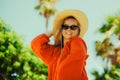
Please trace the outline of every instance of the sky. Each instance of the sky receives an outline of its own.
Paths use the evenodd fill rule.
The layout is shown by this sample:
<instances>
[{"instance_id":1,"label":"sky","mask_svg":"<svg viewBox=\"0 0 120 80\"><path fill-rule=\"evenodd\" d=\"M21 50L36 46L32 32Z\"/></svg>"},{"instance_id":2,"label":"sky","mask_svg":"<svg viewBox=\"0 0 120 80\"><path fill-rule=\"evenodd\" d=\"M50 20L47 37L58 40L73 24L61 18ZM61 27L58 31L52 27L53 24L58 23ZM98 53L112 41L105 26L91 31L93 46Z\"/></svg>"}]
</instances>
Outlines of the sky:
<instances>
[{"instance_id":1,"label":"sky","mask_svg":"<svg viewBox=\"0 0 120 80\"><path fill-rule=\"evenodd\" d=\"M94 80L94 78L91 74L92 71L96 70L100 72L101 74L103 71L103 66L105 66L105 65L102 61L100 57L96 57L95 54L96 54L95 49L95 41L100 39L102 35L98 34L97 31L105 22L105 19L110 15L114 15L118 13L119 10L120 12L120 5L119 7L120 1L120 0L58 0L56 4L55 5L58 10L58 11L53 17L52 15L49 21L49 31L53 30L52 29L54 18L56 14L60 11L67 9L77 9L82 11L87 15L89 23L89 27L87 32L83 38L85 41L87 45L88 49L89 58L88 58L86 67L89 79L90 80ZM25 43L30 45L31 40L36 36L42 33L45 33L45 19L44 17L39 15L39 11L35 10L34 8L37 4L38 6L38 0L0 0L0 18L7 22L6 23L11 25L12 29L13 30L17 32L20 35L24 36Z\"/></svg>"}]
</instances>

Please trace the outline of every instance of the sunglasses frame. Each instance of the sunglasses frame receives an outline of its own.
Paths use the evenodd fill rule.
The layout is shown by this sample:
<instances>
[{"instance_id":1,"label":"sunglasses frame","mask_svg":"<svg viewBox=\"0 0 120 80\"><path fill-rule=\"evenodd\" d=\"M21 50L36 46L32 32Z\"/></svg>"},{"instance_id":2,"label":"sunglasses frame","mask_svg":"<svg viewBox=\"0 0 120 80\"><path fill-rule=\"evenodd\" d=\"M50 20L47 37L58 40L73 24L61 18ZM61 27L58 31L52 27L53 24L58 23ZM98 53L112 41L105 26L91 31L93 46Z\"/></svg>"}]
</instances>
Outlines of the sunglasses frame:
<instances>
[{"instance_id":1,"label":"sunglasses frame","mask_svg":"<svg viewBox=\"0 0 120 80\"><path fill-rule=\"evenodd\" d=\"M70 29L71 30L75 30L79 27L75 25L70 26L66 25L62 25L61 28L64 30Z\"/></svg>"}]
</instances>

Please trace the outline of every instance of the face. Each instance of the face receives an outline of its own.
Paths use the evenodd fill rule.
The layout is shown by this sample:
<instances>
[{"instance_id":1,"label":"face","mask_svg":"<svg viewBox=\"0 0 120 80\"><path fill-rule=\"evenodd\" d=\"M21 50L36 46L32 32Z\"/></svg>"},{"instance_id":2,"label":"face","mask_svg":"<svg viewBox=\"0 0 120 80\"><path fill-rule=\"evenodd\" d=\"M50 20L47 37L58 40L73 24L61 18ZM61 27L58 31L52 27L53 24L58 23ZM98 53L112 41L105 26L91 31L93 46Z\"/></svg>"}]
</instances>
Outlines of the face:
<instances>
[{"instance_id":1,"label":"face","mask_svg":"<svg viewBox=\"0 0 120 80\"><path fill-rule=\"evenodd\" d=\"M64 39L70 39L76 36L78 36L79 31L78 22L73 18L69 18L65 20L63 25L62 28L62 35ZM70 28L71 26L71 30Z\"/></svg>"}]
</instances>

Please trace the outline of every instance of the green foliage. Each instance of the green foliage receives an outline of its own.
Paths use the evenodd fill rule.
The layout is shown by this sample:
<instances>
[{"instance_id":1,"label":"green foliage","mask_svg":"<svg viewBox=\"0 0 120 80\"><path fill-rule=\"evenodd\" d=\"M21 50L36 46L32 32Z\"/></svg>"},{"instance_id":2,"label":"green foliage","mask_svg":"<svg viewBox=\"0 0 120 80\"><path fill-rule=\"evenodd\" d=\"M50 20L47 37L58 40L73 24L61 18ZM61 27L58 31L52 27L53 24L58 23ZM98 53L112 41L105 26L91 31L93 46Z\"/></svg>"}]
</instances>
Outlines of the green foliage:
<instances>
[{"instance_id":1,"label":"green foliage","mask_svg":"<svg viewBox=\"0 0 120 80\"><path fill-rule=\"evenodd\" d=\"M35 9L40 11L40 15L44 15L45 18L48 18L52 15L54 15L56 10L57 10L54 5L56 1L48 0L40 0L39 3L39 5L35 6Z\"/></svg>"},{"instance_id":2,"label":"green foliage","mask_svg":"<svg viewBox=\"0 0 120 80\"><path fill-rule=\"evenodd\" d=\"M96 46L97 56L101 56L103 58L107 57L109 53L109 52L113 50L113 45L110 41L110 38L106 38L102 41L104 42L96 41Z\"/></svg>"},{"instance_id":3,"label":"green foliage","mask_svg":"<svg viewBox=\"0 0 120 80\"><path fill-rule=\"evenodd\" d=\"M118 66L114 65L113 64L110 70L107 69L109 68L104 68L104 72L101 76L97 71L95 71L92 73L95 77L95 80L120 80L120 68Z\"/></svg>"},{"instance_id":4,"label":"green foliage","mask_svg":"<svg viewBox=\"0 0 120 80\"><path fill-rule=\"evenodd\" d=\"M11 29L4 21L0 20L0 80L46 80L47 78L47 68L38 57L36 57L33 53L31 49L28 45L24 46L23 41L16 32L12 31Z\"/></svg>"},{"instance_id":5,"label":"green foliage","mask_svg":"<svg viewBox=\"0 0 120 80\"><path fill-rule=\"evenodd\" d=\"M111 29L112 25L110 24L104 24L99 30L99 32L104 33L109 30Z\"/></svg>"},{"instance_id":6,"label":"green foliage","mask_svg":"<svg viewBox=\"0 0 120 80\"><path fill-rule=\"evenodd\" d=\"M95 71L92 73L95 77L95 80L106 80L105 76L104 78L105 74L109 71L106 69L104 69L104 73L101 75L97 72L99 71Z\"/></svg>"},{"instance_id":7,"label":"green foliage","mask_svg":"<svg viewBox=\"0 0 120 80\"><path fill-rule=\"evenodd\" d=\"M97 56L100 56L102 60L104 60L106 64L107 65L108 65L108 62L111 66L105 66L104 68L104 72L101 76L98 71L95 71L91 73L95 76L95 80L120 80L120 44L117 43L120 43L120 13L118 14L113 16L109 16L106 20L106 24L105 24L98 30L100 33L104 33L103 36L103 38L97 41L96 42L96 48ZM117 41L112 41L112 40L116 40Z\"/></svg>"},{"instance_id":8,"label":"green foliage","mask_svg":"<svg viewBox=\"0 0 120 80\"><path fill-rule=\"evenodd\" d=\"M115 17L115 22L113 23L117 26L114 32L115 32L116 35L120 36L120 13L119 15Z\"/></svg>"},{"instance_id":9,"label":"green foliage","mask_svg":"<svg viewBox=\"0 0 120 80\"><path fill-rule=\"evenodd\" d=\"M105 24L98 30L100 33L104 33L108 31L112 31L113 29L113 34L117 34L115 35L120 36L120 13L118 13L118 14L113 16L109 16L106 20L106 24ZM114 29L111 28L115 27L114 28Z\"/></svg>"}]
</instances>

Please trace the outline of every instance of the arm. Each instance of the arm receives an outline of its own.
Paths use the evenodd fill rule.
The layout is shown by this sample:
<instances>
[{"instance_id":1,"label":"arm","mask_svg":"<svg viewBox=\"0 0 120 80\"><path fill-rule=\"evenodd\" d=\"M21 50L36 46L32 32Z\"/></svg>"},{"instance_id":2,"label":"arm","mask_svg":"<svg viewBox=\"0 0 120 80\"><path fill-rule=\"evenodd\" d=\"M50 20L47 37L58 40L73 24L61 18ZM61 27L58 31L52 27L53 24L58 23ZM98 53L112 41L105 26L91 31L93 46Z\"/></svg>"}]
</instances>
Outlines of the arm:
<instances>
[{"instance_id":1,"label":"arm","mask_svg":"<svg viewBox=\"0 0 120 80\"><path fill-rule=\"evenodd\" d=\"M50 36L51 38L51 34L46 34L48 35L44 34L40 34L42 35L39 35L35 38L32 40L31 45L32 48L35 54L43 60L47 65L52 61L53 57L54 46L49 44L48 45L49 39Z\"/></svg>"},{"instance_id":2,"label":"arm","mask_svg":"<svg viewBox=\"0 0 120 80\"><path fill-rule=\"evenodd\" d=\"M86 46L84 42L81 38L75 37L76 38L72 39L69 45L70 47L70 53L69 54L63 62L61 66L60 79L61 80L82 80L80 79L87 80L83 78L85 77L83 76L86 76L85 67L86 59L88 55L87 54L87 50Z\"/></svg>"}]
</instances>

